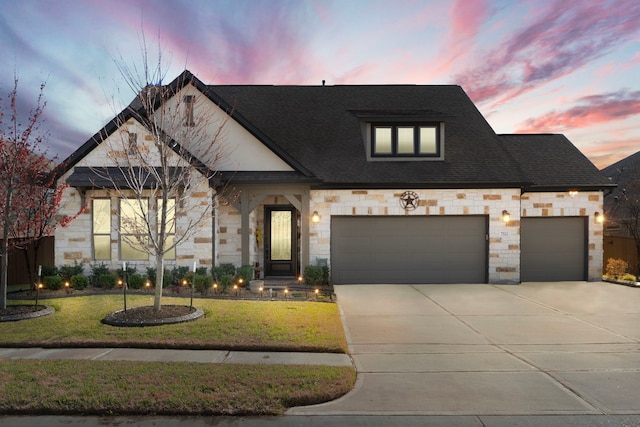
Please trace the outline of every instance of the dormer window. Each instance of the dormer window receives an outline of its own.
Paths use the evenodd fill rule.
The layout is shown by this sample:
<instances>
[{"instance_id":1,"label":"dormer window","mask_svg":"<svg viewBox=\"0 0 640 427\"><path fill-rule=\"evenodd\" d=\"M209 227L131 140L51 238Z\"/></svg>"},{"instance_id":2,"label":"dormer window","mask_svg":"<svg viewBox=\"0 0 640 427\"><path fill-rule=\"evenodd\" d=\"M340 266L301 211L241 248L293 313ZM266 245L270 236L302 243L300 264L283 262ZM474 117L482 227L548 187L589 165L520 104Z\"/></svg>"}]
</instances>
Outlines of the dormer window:
<instances>
[{"instance_id":1,"label":"dormer window","mask_svg":"<svg viewBox=\"0 0 640 427\"><path fill-rule=\"evenodd\" d=\"M439 124L434 123L424 124L407 124L409 123L395 124L376 123L371 126L372 131L371 140L371 157L441 157L441 147L440 128Z\"/></svg>"}]
</instances>

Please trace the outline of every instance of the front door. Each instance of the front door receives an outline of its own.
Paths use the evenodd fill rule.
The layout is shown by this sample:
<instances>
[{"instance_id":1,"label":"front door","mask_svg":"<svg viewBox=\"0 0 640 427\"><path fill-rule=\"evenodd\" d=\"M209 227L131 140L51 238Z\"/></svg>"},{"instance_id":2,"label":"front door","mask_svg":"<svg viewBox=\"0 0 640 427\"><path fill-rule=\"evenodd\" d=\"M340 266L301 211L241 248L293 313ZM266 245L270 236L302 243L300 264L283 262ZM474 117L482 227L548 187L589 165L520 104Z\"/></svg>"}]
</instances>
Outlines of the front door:
<instances>
[{"instance_id":1,"label":"front door","mask_svg":"<svg viewBox=\"0 0 640 427\"><path fill-rule=\"evenodd\" d=\"M297 269L296 208L285 206L267 206L265 209L265 276L284 277L291 277L295 276Z\"/></svg>"}]
</instances>

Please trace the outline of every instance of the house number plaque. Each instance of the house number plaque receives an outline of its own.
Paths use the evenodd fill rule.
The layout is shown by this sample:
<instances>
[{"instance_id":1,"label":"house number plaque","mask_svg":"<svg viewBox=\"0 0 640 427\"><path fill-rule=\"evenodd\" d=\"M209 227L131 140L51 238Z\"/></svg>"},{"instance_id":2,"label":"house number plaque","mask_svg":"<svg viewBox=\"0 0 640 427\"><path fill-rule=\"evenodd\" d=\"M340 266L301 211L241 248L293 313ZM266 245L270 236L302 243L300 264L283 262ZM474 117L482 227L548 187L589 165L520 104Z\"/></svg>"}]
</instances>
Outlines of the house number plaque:
<instances>
[{"instance_id":1,"label":"house number plaque","mask_svg":"<svg viewBox=\"0 0 640 427\"><path fill-rule=\"evenodd\" d=\"M403 209L408 210L413 210L417 208L418 204L419 198L418 194L412 191L405 191L399 198L400 204Z\"/></svg>"}]
</instances>

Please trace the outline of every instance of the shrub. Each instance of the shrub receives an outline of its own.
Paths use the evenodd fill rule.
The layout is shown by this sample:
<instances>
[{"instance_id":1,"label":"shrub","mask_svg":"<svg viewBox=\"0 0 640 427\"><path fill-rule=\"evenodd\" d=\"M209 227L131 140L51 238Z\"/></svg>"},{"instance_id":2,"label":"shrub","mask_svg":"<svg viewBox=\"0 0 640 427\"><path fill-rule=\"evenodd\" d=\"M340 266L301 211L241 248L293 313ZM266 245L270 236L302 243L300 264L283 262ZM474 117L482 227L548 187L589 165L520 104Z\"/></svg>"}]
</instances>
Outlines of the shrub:
<instances>
[{"instance_id":1,"label":"shrub","mask_svg":"<svg viewBox=\"0 0 640 427\"><path fill-rule=\"evenodd\" d=\"M623 276L626 272L628 268L628 263L621 259L608 258L607 262L606 271L606 275L612 278L617 279Z\"/></svg>"},{"instance_id":2,"label":"shrub","mask_svg":"<svg viewBox=\"0 0 640 427\"><path fill-rule=\"evenodd\" d=\"M41 275L43 278L49 276L55 276L59 273L58 272L56 267L51 265L42 265L42 268Z\"/></svg>"},{"instance_id":3,"label":"shrub","mask_svg":"<svg viewBox=\"0 0 640 427\"><path fill-rule=\"evenodd\" d=\"M65 265L58 267L58 274L64 279L69 279L73 276L78 275L83 275L83 263L78 263L74 259L74 265Z\"/></svg>"},{"instance_id":4,"label":"shrub","mask_svg":"<svg viewBox=\"0 0 640 427\"><path fill-rule=\"evenodd\" d=\"M61 277L57 275L53 276L45 276L43 279L44 287L50 290L58 290L62 288L63 284L63 282L62 277Z\"/></svg>"},{"instance_id":5,"label":"shrub","mask_svg":"<svg viewBox=\"0 0 640 427\"><path fill-rule=\"evenodd\" d=\"M211 277L205 274L206 275L199 274L194 275L193 283L194 289L204 295L208 294L208 292L211 287Z\"/></svg>"},{"instance_id":6,"label":"shrub","mask_svg":"<svg viewBox=\"0 0 640 427\"><path fill-rule=\"evenodd\" d=\"M226 292L230 286L233 281L234 277L233 275L229 274L222 274L219 279L218 282L220 285L220 291L222 292Z\"/></svg>"},{"instance_id":7,"label":"shrub","mask_svg":"<svg viewBox=\"0 0 640 427\"><path fill-rule=\"evenodd\" d=\"M215 266L211 268L213 278L217 281L221 281L222 276L227 275L234 277L236 273L236 269L234 265L230 264L223 264L216 267Z\"/></svg>"},{"instance_id":8,"label":"shrub","mask_svg":"<svg viewBox=\"0 0 640 427\"><path fill-rule=\"evenodd\" d=\"M242 279L245 283L249 283L249 281L253 279L253 277L254 267L250 265L243 265L236 270L236 274L237 278Z\"/></svg>"},{"instance_id":9,"label":"shrub","mask_svg":"<svg viewBox=\"0 0 640 427\"><path fill-rule=\"evenodd\" d=\"M145 276L138 274L133 273L135 274L132 274L128 275L127 280L128 287L132 289L139 289L143 288L145 280Z\"/></svg>"},{"instance_id":10,"label":"shrub","mask_svg":"<svg viewBox=\"0 0 640 427\"><path fill-rule=\"evenodd\" d=\"M207 274L207 267L197 267L196 270L196 275L206 276Z\"/></svg>"},{"instance_id":11,"label":"shrub","mask_svg":"<svg viewBox=\"0 0 640 427\"><path fill-rule=\"evenodd\" d=\"M81 274L78 274L71 276L70 280L71 284L72 287L77 290L82 290L86 288L88 286L89 280L87 277Z\"/></svg>"},{"instance_id":12,"label":"shrub","mask_svg":"<svg viewBox=\"0 0 640 427\"><path fill-rule=\"evenodd\" d=\"M174 284L174 275L169 272L165 272L165 273L163 276L163 282L162 287L165 288Z\"/></svg>"},{"instance_id":13,"label":"shrub","mask_svg":"<svg viewBox=\"0 0 640 427\"><path fill-rule=\"evenodd\" d=\"M100 282L100 277L104 275L110 274L109 268L103 263L99 263L101 264L91 265L91 269L90 282L92 286L101 287Z\"/></svg>"},{"instance_id":14,"label":"shrub","mask_svg":"<svg viewBox=\"0 0 640 427\"><path fill-rule=\"evenodd\" d=\"M327 266L319 266L309 265L305 267L303 276L305 285L312 286L327 285L329 282L329 270Z\"/></svg>"},{"instance_id":15,"label":"shrub","mask_svg":"<svg viewBox=\"0 0 640 427\"><path fill-rule=\"evenodd\" d=\"M175 266L171 272L175 280L177 280L179 284L185 276L189 273L189 267L187 266Z\"/></svg>"},{"instance_id":16,"label":"shrub","mask_svg":"<svg viewBox=\"0 0 640 427\"><path fill-rule=\"evenodd\" d=\"M147 267L146 270L146 276L150 283L154 284L155 283L157 270L155 267Z\"/></svg>"},{"instance_id":17,"label":"shrub","mask_svg":"<svg viewBox=\"0 0 640 427\"><path fill-rule=\"evenodd\" d=\"M115 286L117 279L117 275L113 273L107 273L105 274L101 274L98 278L97 285L102 288L107 289L111 289Z\"/></svg>"}]
</instances>

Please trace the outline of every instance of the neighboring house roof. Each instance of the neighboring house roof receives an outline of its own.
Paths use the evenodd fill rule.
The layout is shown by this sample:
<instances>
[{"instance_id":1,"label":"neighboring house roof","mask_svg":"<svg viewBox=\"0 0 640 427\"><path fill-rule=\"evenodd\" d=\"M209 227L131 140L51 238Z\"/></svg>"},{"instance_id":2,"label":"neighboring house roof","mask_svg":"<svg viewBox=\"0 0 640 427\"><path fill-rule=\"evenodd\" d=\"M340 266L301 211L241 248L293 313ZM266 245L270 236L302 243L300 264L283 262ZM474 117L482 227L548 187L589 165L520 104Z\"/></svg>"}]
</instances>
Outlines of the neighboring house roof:
<instances>
[{"instance_id":1,"label":"neighboring house roof","mask_svg":"<svg viewBox=\"0 0 640 427\"><path fill-rule=\"evenodd\" d=\"M169 85L178 88L191 83L273 152L293 168L295 172L237 172L230 177L236 183L273 182L308 183L317 188L536 188L542 191L572 187L601 189L610 184L585 157L562 135L497 135L461 87L454 85L350 85L322 86L218 85L205 85L186 70ZM365 130L365 122L395 121L399 120L445 122L444 160L393 161L368 161ZM69 169L130 117L135 115L137 106L133 103L66 160L65 166Z\"/></svg>"},{"instance_id":2,"label":"neighboring house roof","mask_svg":"<svg viewBox=\"0 0 640 427\"><path fill-rule=\"evenodd\" d=\"M502 134L498 136L505 142L505 146L520 165L525 174L527 180L533 183L529 186L529 190L545 191L564 190L568 189L585 190L601 189L616 186L599 171L592 162L577 149L563 134Z\"/></svg>"},{"instance_id":3,"label":"neighboring house roof","mask_svg":"<svg viewBox=\"0 0 640 427\"><path fill-rule=\"evenodd\" d=\"M617 184L617 187L605 195L605 212L614 219L623 220L631 215L628 210L628 205L625 203L618 205L625 195L633 200L640 200L640 151L602 169L602 174L608 178L613 183ZM635 202L631 205L637 205Z\"/></svg>"}]
</instances>

